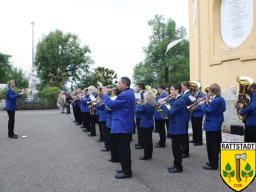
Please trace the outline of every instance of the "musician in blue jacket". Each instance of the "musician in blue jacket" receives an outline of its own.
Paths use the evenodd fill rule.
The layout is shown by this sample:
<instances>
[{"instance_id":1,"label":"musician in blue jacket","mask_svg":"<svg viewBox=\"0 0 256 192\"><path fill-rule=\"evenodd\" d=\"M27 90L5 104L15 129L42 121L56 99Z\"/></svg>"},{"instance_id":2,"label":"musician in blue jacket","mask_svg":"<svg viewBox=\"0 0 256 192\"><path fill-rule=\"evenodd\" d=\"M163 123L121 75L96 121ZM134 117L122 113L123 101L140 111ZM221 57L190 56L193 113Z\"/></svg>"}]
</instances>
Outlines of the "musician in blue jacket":
<instances>
[{"instance_id":1,"label":"musician in blue jacket","mask_svg":"<svg viewBox=\"0 0 256 192\"><path fill-rule=\"evenodd\" d=\"M166 137L165 124L166 120L163 118L159 112L155 111L154 115L155 123L155 131L159 133L159 138L160 136L159 144L158 142L156 146L155 144L155 148L164 148L166 143ZM159 95L156 99L155 102L156 104L160 101L159 100L164 98L168 96L165 90L165 86L164 85L160 85L158 88L158 91Z\"/></svg>"},{"instance_id":2,"label":"musician in blue jacket","mask_svg":"<svg viewBox=\"0 0 256 192\"><path fill-rule=\"evenodd\" d=\"M112 138L114 139L117 144L118 150L118 154L122 169L122 171L118 170L115 176L118 179L123 179L132 177L131 162L131 154L130 143L133 131L135 110L135 97L133 92L130 88L131 83L130 79L126 77L122 77L118 84L118 88L122 91L115 100L112 100L107 93L107 88L103 87L103 93L105 93L102 98L105 104L109 109L113 110L111 129Z\"/></svg>"},{"instance_id":3,"label":"musician in blue jacket","mask_svg":"<svg viewBox=\"0 0 256 192\"><path fill-rule=\"evenodd\" d=\"M163 104L163 100L160 100L161 108L170 118L169 130L168 131L172 138L172 148L174 159L174 164L173 166L168 168L169 173L174 173L183 172L182 159L182 148L181 144L183 143L186 138L186 132L187 134L186 125L186 114L187 110L185 100L181 95L181 86L180 84L176 84L170 88L171 94L171 96L176 100L172 101L172 106L170 110L164 105Z\"/></svg>"},{"instance_id":4,"label":"musician in blue jacket","mask_svg":"<svg viewBox=\"0 0 256 192\"><path fill-rule=\"evenodd\" d=\"M190 142L195 144L194 145L194 146L198 146L203 145L202 125L202 121L203 121L204 114L201 108L201 106L197 105L196 104L193 110L191 115L191 119L193 135L193 140ZM205 94L201 92L201 87L198 87L196 91L196 96L197 102L200 98L204 98L205 96Z\"/></svg>"},{"instance_id":5,"label":"musician in blue jacket","mask_svg":"<svg viewBox=\"0 0 256 192\"><path fill-rule=\"evenodd\" d=\"M143 143L143 136L142 132L140 128L140 120L141 118L139 113L135 112L136 124L138 138L138 142L139 143L135 144L135 149L143 149L144 144ZM137 104L136 105L136 109L137 109L140 102L144 100L145 86L145 84L143 83L139 83L138 82L137 87L139 91L140 98L138 99L136 99Z\"/></svg>"},{"instance_id":6,"label":"musician in blue jacket","mask_svg":"<svg viewBox=\"0 0 256 192\"><path fill-rule=\"evenodd\" d=\"M13 138L16 139L18 138L18 135L14 134L15 115L15 113L16 109L17 110L16 100L21 97L24 93L25 92L22 92L18 93L18 94L14 92L15 84L14 80L10 80L8 83L8 87L6 93L6 110L8 114L9 118L8 125L8 134L9 138Z\"/></svg>"},{"instance_id":7,"label":"musician in blue jacket","mask_svg":"<svg viewBox=\"0 0 256 192\"><path fill-rule=\"evenodd\" d=\"M244 141L247 142L256 142L256 84L254 83L249 87L250 101L249 105L242 109L241 109L239 113L242 115L248 114L245 120L245 132Z\"/></svg>"},{"instance_id":8,"label":"musician in blue jacket","mask_svg":"<svg viewBox=\"0 0 256 192\"><path fill-rule=\"evenodd\" d=\"M140 114L140 126L143 138L144 150L144 156L141 157L140 160L147 160L152 159L153 150L153 146L152 133L154 125L153 116L154 116L155 96L153 92L149 91L145 91L144 98L144 102L139 105L136 112L139 114Z\"/></svg>"},{"instance_id":9,"label":"musician in blue jacket","mask_svg":"<svg viewBox=\"0 0 256 192\"><path fill-rule=\"evenodd\" d=\"M209 89L209 93L208 95L209 99L205 101L201 101L200 100L199 105L201 105L201 108L205 115L204 125L204 129L206 132L207 151L208 155L209 163L205 164L207 165L203 167L203 169L212 170L217 170L219 165L219 160L220 144L222 140L221 130L222 124L224 120L224 113L226 109L226 105L225 101L221 96L221 90L219 85L214 83L214 84L210 85Z\"/></svg>"},{"instance_id":10,"label":"musician in blue jacket","mask_svg":"<svg viewBox=\"0 0 256 192\"><path fill-rule=\"evenodd\" d=\"M190 106L195 99L194 96L191 95L190 88L190 83L188 81L184 81L181 83L182 91L182 97L184 98L186 105L186 106ZM189 157L189 138L188 129L190 118L190 112L187 108L186 113L186 130L187 130L186 134L186 138L182 144L183 154L183 158L185 158Z\"/></svg>"}]
</instances>

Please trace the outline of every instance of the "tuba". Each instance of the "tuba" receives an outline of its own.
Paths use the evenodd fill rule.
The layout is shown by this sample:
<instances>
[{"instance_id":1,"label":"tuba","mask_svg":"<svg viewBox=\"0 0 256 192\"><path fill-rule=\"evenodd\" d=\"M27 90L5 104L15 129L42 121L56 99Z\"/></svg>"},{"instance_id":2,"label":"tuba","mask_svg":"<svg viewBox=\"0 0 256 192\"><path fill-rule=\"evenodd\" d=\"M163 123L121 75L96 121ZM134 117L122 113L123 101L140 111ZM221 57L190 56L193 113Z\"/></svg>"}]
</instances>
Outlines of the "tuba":
<instances>
[{"instance_id":1,"label":"tuba","mask_svg":"<svg viewBox=\"0 0 256 192\"><path fill-rule=\"evenodd\" d=\"M238 117L242 120L245 120L247 116L247 114L241 115L239 114L240 110L244 108L249 104L250 100L250 99L247 94L248 87L255 82L254 81L252 78L245 76L238 76L236 79L236 80L239 84L239 90L237 103L241 104L241 108L236 107L237 109L237 113Z\"/></svg>"},{"instance_id":2,"label":"tuba","mask_svg":"<svg viewBox=\"0 0 256 192\"><path fill-rule=\"evenodd\" d=\"M164 113L164 112L161 108L161 106L159 102L157 104L156 102L156 107L155 107L157 112L159 112L161 116L165 119L168 119L168 115ZM168 96L162 99L165 101L164 105L170 110L171 109L171 105L167 102L171 99L168 98L171 96Z\"/></svg>"},{"instance_id":3,"label":"tuba","mask_svg":"<svg viewBox=\"0 0 256 192\"><path fill-rule=\"evenodd\" d=\"M201 87L201 84L199 82L195 81L190 81L190 91L192 96L195 96L196 90L197 88Z\"/></svg>"}]
</instances>

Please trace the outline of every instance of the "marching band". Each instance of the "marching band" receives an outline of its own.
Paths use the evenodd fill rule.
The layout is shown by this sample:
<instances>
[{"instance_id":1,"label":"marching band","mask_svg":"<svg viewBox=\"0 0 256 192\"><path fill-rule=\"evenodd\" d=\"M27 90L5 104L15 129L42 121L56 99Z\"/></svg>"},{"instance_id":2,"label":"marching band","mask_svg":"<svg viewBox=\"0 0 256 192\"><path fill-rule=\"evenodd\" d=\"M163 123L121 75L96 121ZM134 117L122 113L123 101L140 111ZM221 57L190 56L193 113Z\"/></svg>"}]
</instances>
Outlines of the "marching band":
<instances>
[{"instance_id":1,"label":"marching band","mask_svg":"<svg viewBox=\"0 0 256 192\"><path fill-rule=\"evenodd\" d=\"M206 134L206 145L209 162L202 169L211 170L217 170L219 166L219 160L220 144L222 140L221 128L224 121L224 113L226 109L226 105L225 101L221 96L221 89L219 85L215 83L203 89L205 93L202 92L201 83L194 81L184 81L169 87L168 93L164 85L159 85L157 90L145 85L144 83L138 83L135 89L130 88L131 83L130 79L126 77L122 77L119 82L117 87L109 86L104 86L97 88L91 86L85 89L81 95L81 89L77 89L72 96L73 100L72 104L75 119L75 123L82 126L84 132L90 132L89 136L96 136L95 124L98 123L100 136L98 142L104 142L105 148L100 151L110 151L110 157L109 161L115 163L120 162L122 169L116 171L116 179L123 179L132 177L131 160L131 152L130 143L132 139L132 134L137 133L139 142L135 145L135 149L143 149L144 152L140 160L149 160L153 158L153 145L152 132L159 133L159 141L154 148L164 148L166 145L166 139L167 135L171 137L172 141L172 149L174 160L173 165L167 169L171 173L183 172L182 159L189 157L189 142L196 146L203 145L203 129ZM249 96L247 102L242 102L240 96L235 105L238 112L238 116L242 117L245 124L245 142L256 142L256 84L250 81L247 85L245 93ZM192 139L190 142L188 130L190 119L193 133Z\"/></svg>"}]
</instances>

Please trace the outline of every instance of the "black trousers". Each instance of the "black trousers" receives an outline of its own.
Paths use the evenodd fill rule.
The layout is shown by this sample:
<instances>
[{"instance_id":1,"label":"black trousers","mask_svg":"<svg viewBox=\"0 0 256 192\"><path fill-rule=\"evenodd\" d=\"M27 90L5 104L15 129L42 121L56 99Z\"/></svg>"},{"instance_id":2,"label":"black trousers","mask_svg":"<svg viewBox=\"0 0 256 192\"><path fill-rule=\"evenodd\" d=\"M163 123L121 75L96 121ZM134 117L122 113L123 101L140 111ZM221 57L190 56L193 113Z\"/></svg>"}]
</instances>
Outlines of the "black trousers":
<instances>
[{"instance_id":1,"label":"black trousers","mask_svg":"<svg viewBox=\"0 0 256 192\"><path fill-rule=\"evenodd\" d=\"M193 141L196 142L201 143L203 142L202 129L202 125L203 117L191 117L192 128L193 134Z\"/></svg>"},{"instance_id":2,"label":"black trousers","mask_svg":"<svg viewBox=\"0 0 256 192\"><path fill-rule=\"evenodd\" d=\"M90 113L89 112L85 112L84 114L85 128L90 131L91 126L90 123Z\"/></svg>"},{"instance_id":3,"label":"black trousers","mask_svg":"<svg viewBox=\"0 0 256 192\"><path fill-rule=\"evenodd\" d=\"M219 164L219 160L220 144L222 140L222 138L221 131L206 131L206 134L207 150L209 162L212 167L217 168Z\"/></svg>"},{"instance_id":4,"label":"black trousers","mask_svg":"<svg viewBox=\"0 0 256 192\"><path fill-rule=\"evenodd\" d=\"M71 113L70 112L70 103L67 102L66 104L67 114Z\"/></svg>"},{"instance_id":5,"label":"black trousers","mask_svg":"<svg viewBox=\"0 0 256 192\"><path fill-rule=\"evenodd\" d=\"M182 150L183 154L188 155L189 155L189 141L188 126L188 122L186 122L186 133L184 137L186 138L183 139L182 146Z\"/></svg>"},{"instance_id":6,"label":"black trousers","mask_svg":"<svg viewBox=\"0 0 256 192\"><path fill-rule=\"evenodd\" d=\"M106 121L103 122L98 122L103 124L102 125L103 137L103 138L106 149L110 149L109 138L109 136L111 129L107 128L106 125Z\"/></svg>"},{"instance_id":7,"label":"black trousers","mask_svg":"<svg viewBox=\"0 0 256 192\"><path fill-rule=\"evenodd\" d=\"M167 132L167 135L169 130L169 125L170 119L165 119L165 124Z\"/></svg>"},{"instance_id":8,"label":"black trousers","mask_svg":"<svg viewBox=\"0 0 256 192\"><path fill-rule=\"evenodd\" d=\"M99 127L100 139L104 141L105 140L103 130L103 126L106 126L106 121L99 121L98 123Z\"/></svg>"},{"instance_id":9,"label":"black trousers","mask_svg":"<svg viewBox=\"0 0 256 192\"><path fill-rule=\"evenodd\" d=\"M165 125L166 121L164 120L155 120L155 125L156 129L159 133L160 140L159 141L159 145L163 147L165 146L166 142L166 134Z\"/></svg>"},{"instance_id":10,"label":"black trousers","mask_svg":"<svg viewBox=\"0 0 256 192\"><path fill-rule=\"evenodd\" d=\"M86 123L88 120L86 114L86 112L82 112L82 120L83 128L86 128Z\"/></svg>"},{"instance_id":11,"label":"black trousers","mask_svg":"<svg viewBox=\"0 0 256 192\"><path fill-rule=\"evenodd\" d=\"M140 126L140 118L136 118L136 124L137 130L138 140L138 144L141 146L145 145L143 143L143 137Z\"/></svg>"},{"instance_id":12,"label":"black trousers","mask_svg":"<svg viewBox=\"0 0 256 192\"><path fill-rule=\"evenodd\" d=\"M78 122L77 112L76 109L76 105L73 105L72 103L73 115L74 113L75 122Z\"/></svg>"},{"instance_id":13,"label":"black trousers","mask_svg":"<svg viewBox=\"0 0 256 192\"><path fill-rule=\"evenodd\" d=\"M132 175L131 164L131 150L130 145L131 137L131 133L129 134L112 134L112 139L113 139L117 146L118 156L121 164L122 170L125 173L129 175Z\"/></svg>"},{"instance_id":14,"label":"black trousers","mask_svg":"<svg viewBox=\"0 0 256 192\"><path fill-rule=\"evenodd\" d=\"M95 126L96 120L96 115L94 114L95 115L91 115L89 112L89 116L90 128L90 132L92 136L96 136L96 130Z\"/></svg>"},{"instance_id":15,"label":"black trousers","mask_svg":"<svg viewBox=\"0 0 256 192\"><path fill-rule=\"evenodd\" d=\"M115 137L116 134L111 134L110 132L109 137L109 141L110 147L111 157L112 161L119 162L120 162L119 156L118 153L117 141ZM108 131L111 131L111 128L106 128L110 130Z\"/></svg>"},{"instance_id":16,"label":"black trousers","mask_svg":"<svg viewBox=\"0 0 256 192\"><path fill-rule=\"evenodd\" d=\"M83 116L81 110L80 112L80 107L78 106L74 107L76 108L77 118L77 123L82 124L83 120Z\"/></svg>"},{"instance_id":17,"label":"black trousers","mask_svg":"<svg viewBox=\"0 0 256 192\"><path fill-rule=\"evenodd\" d=\"M153 145L152 134L153 128L141 128L142 133L144 140L144 157L147 158L152 158L153 150Z\"/></svg>"},{"instance_id":18,"label":"black trousers","mask_svg":"<svg viewBox=\"0 0 256 192\"><path fill-rule=\"evenodd\" d=\"M245 132L244 141L247 142L256 142L256 126L245 126Z\"/></svg>"},{"instance_id":19,"label":"black trousers","mask_svg":"<svg viewBox=\"0 0 256 192\"><path fill-rule=\"evenodd\" d=\"M8 126L8 136L10 136L14 135L14 131L15 117L15 110L8 110L7 112L9 117Z\"/></svg>"},{"instance_id":20,"label":"black trousers","mask_svg":"<svg viewBox=\"0 0 256 192\"><path fill-rule=\"evenodd\" d=\"M186 138L186 135L184 134L180 135L172 135L172 150L174 158L174 166L178 169L182 169L182 144Z\"/></svg>"}]
</instances>

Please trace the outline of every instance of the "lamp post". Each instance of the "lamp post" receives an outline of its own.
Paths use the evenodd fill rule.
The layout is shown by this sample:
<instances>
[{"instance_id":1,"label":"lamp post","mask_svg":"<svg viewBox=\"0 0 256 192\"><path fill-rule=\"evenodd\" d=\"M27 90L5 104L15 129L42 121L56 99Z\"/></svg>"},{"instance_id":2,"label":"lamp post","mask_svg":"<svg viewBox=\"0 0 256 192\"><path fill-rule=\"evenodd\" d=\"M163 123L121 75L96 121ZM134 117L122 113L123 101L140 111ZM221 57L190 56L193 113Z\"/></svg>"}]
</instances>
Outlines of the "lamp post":
<instances>
[{"instance_id":1,"label":"lamp post","mask_svg":"<svg viewBox=\"0 0 256 192\"><path fill-rule=\"evenodd\" d=\"M32 71L34 71L34 32L35 22L33 21L31 22L32 30Z\"/></svg>"}]
</instances>

